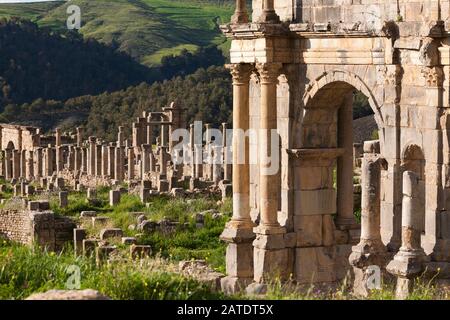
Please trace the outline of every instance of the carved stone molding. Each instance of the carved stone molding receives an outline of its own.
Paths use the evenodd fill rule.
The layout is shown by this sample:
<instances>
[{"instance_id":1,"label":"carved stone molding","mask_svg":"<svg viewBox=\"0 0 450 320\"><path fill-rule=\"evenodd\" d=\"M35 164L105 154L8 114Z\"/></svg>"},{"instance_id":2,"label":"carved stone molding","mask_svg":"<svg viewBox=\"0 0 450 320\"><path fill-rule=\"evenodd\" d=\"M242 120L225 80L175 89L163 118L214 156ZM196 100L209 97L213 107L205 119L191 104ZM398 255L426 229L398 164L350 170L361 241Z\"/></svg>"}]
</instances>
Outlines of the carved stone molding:
<instances>
[{"instance_id":1,"label":"carved stone molding","mask_svg":"<svg viewBox=\"0 0 450 320\"><path fill-rule=\"evenodd\" d=\"M233 81L233 85L237 85L248 84L250 79L250 75L251 75L254 69L254 66L250 64L228 64L225 68L229 69L232 76Z\"/></svg>"},{"instance_id":2,"label":"carved stone molding","mask_svg":"<svg viewBox=\"0 0 450 320\"><path fill-rule=\"evenodd\" d=\"M282 63L257 63L256 66L257 71L260 77L261 83L277 83L280 72L282 67Z\"/></svg>"},{"instance_id":3,"label":"carved stone molding","mask_svg":"<svg viewBox=\"0 0 450 320\"><path fill-rule=\"evenodd\" d=\"M423 76L424 76L426 83L427 87L442 87L443 85L444 77L444 73L442 67L423 67L421 71Z\"/></svg>"}]
</instances>

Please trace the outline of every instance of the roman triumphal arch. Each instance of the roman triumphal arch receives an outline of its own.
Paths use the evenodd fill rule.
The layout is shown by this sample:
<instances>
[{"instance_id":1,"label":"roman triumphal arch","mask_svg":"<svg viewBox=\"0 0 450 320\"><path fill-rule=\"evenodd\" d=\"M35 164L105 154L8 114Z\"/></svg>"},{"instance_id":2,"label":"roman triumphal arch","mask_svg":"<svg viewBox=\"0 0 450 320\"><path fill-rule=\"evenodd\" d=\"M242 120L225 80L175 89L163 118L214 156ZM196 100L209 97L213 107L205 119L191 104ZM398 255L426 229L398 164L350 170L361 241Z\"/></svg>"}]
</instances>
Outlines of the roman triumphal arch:
<instances>
[{"instance_id":1,"label":"roman triumphal arch","mask_svg":"<svg viewBox=\"0 0 450 320\"><path fill-rule=\"evenodd\" d=\"M386 279L396 279L400 295L406 293L418 274L435 275L438 283L447 285L450 281L450 39L450 0L406 1L359 1L253 0L251 14L245 0L237 0L235 13L230 24L222 26L223 32L232 40L229 67L233 78L233 129L275 129L280 137L280 170L275 174L265 174L265 162L249 160L259 153L248 150L269 150L271 141L266 136L258 138L258 144L248 140L233 145L233 157L244 157L248 162L233 164L233 217L220 237L227 242L227 277L222 280L223 290L235 291L254 283L266 283L273 277L290 278L301 284L338 282L348 275L352 276L355 291L364 294L368 292L367 280L373 267L378 267ZM379 130L379 140L365 141L361 173L361 222L355 218L353 203L353 133L352 122L353 96L356 91L367 97Z\"/></svg>"}]
</instances>

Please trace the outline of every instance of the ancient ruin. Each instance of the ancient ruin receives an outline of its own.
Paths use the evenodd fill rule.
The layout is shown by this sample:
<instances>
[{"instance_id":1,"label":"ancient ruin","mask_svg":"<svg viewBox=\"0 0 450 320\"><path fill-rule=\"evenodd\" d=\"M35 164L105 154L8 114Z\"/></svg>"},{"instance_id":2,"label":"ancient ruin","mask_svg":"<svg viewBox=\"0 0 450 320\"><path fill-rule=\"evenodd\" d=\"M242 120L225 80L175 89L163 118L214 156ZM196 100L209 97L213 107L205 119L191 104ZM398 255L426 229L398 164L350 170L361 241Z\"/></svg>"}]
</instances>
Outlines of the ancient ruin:
<instances>
[{"instance_id":1,"label":"ancient ruin","mask_svg":"<svg viewBox=\"0 0 450 320\"><path fill-rule=\"evenodd\" d=\"M449 145L450 67L449 0L413 1L345 1L253 0L252 13L247 10L245 0L237 0L235 13L230 24L222 26L224 33L232 39L230 68L233 79L233 130L266 129L256 144L249 139L238 142L246 145L240 149L234 140L232 156L250 159L246 164L233 164L233 216L221 238L228 242L227 257L227 277L222 281L223 289L234 292L254 282L261 283L275 276L287 279L291 276L297 283L332 283L343 279L349 270L355 274L355 290L363 294L367 291L365 280L369 266L376 265L387 275L397 278L398 295L402 294L419 273L437 274L436 281L443 284L450 281L449 186ZM379 131L379 141L365 142L362 159L361 194L362 209L360 226L354 218L352 113L353 93L358 90L367 97L373 110ZM267 163L251 164L257 150L270 151L269 129L276 129L280 137L280 172L266 175ZM337 174L336 186L333 185L333 171Z\"/></svg>"}]
</instances>

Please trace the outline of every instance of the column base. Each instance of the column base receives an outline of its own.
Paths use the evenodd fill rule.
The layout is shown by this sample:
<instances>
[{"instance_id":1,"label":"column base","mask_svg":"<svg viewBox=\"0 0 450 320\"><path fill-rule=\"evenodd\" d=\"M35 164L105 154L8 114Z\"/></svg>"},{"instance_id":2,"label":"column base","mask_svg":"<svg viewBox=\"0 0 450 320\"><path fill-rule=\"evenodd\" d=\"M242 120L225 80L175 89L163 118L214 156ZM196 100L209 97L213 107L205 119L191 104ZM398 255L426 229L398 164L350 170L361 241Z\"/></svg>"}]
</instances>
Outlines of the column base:
<instances>
[{"instance_id":1,"label":"column base","mask_svg":"<svg viewBox=\"0 0 450 320\"><path fill-rule=\"evenodd\" d=\"M259 23L271 23L275 24L280 23L280 19L279 17L274 10L263 10L258 20Z\"/></svg>"},{"instance_id":2,"label":"column base","mask_svg":"<svg viewBox=\"0 0 450 320\"><path fill-rule=\"evenodd\" d=\"M247 286L251 284L253 281L253 277L245 278L239 277L227 276L221 279L221 290L226 294L235 294L245 292Z\"/></svg>"},{"instance_id":3,"label":"column base","mask_svg":"<svg viewBox=\"0 0 450 320\"><path fill-rule=\"evenodd\" d=\"M249 15L245 12L235 12L235 13L231 18L231 23L234 24L242 24L249 23Z\"/></svg>"},{"instance_id":4,"label":"column base","mask_svg":"<svg viewBox=\"0 0 450 320\"><path fill-rule=\"evenodd\" d=\"M396 286L396 290L395 295L396 295L396 299L400 300L404 300L407 299L410 294L413 290L414 285L414 281L415 280L402 277L398 277Z\"/></svg>"},{"instance_id":5,"label":"column base","mask_svg":"<svg viewBox=\"0 0 450 320\"><path fill-rule=\"evenodd\" d=\"M411 279L419 275L424 269L424 263L428 261L429 259L421 249L410 251L403 251L401 250L395 255L393 260L387 265L387 270L389 273L398 277L402 277Z\"/></svg>"}]
</instances>

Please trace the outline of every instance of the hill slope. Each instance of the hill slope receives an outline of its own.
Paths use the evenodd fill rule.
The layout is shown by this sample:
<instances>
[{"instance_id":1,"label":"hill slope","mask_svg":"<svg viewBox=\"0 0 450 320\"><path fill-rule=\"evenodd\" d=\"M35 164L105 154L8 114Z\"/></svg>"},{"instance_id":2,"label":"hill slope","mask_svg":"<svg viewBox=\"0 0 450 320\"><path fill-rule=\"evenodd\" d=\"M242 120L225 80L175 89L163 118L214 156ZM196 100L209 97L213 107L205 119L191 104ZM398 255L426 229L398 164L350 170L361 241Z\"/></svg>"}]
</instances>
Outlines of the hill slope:
<instances>
[{"instance_id":1,"label":"hill slope","mask_svg":"<svg viewBox=\"0 0 450 320\"><path fill-rule=\"evenodd\" d=\"M225 44L225 39L218 28L218 24L228 21L233 11L232 1L226 0L199 0L195 1L171 0L73 0L68 3L64 2L29 4L0 4L0 17L19 16L32 19L41 26L46 26L61 31L65 29L67 16L66 9L71 3L80 6L82 17L82 27L80 31L83 36L93 38L107 44L117 44L119 50L127 53L140 62L147 65L153 65L158 64L163 56L172 54L177 55L184 49L194 51L199 47L211 45L221 45Z\"/></svg>"}]
</instances>

